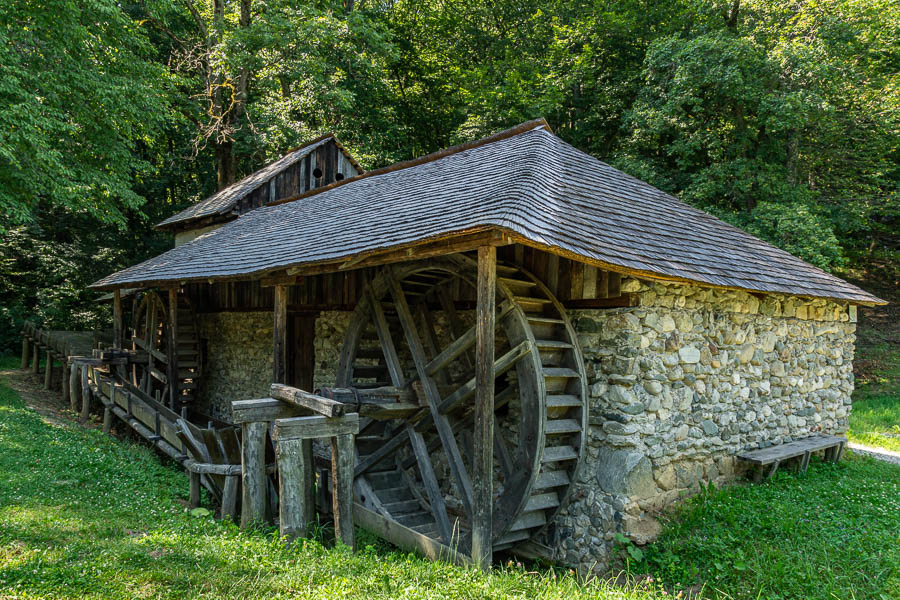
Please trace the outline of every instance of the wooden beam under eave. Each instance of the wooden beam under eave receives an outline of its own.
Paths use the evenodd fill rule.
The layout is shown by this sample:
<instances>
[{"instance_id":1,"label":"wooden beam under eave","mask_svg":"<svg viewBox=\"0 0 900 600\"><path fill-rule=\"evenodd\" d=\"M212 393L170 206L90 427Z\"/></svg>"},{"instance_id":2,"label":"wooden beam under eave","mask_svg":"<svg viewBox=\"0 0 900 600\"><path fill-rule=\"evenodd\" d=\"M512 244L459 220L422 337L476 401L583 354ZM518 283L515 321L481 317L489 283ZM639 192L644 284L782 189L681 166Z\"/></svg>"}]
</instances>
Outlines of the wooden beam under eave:
<instances>
[{"instance_id":1,"label":"wooden beam under eave","mask_svg":"<svg viewBox=\"0 0 900 600\"><path fill-rule=\"evenodd\" d=\"M274 311L273 334L273 383L286 383L287 357L287 301L288 287L282 283L274 286Z\"/></svg>"},{"instance_id":2,"label":"wooden beam under eave","mask_svg":"<svg viewBox=\"0 0 900 600\"><path fill-rule=\"evenodd\" d=\"M120 289L116 288L113 292L113 329L114 333L113 340L114 348L119 349L123 349L123 315L121 293Z\"/></svg>"},{"instance_id":3,"label":"wooden beam under eave","mask_svg":"<svg viewBox=\"0 0 900 600\"><path fill-rule=\"evenodd\" d=\"M478 249L475 364L476 397L474 421L473 470L472 558L476 565L485 570L489 568L492 560L493 465L494 401L494 375L496 291L496 248L492 246L483 246Z\"/></svg>"}]
</instances>

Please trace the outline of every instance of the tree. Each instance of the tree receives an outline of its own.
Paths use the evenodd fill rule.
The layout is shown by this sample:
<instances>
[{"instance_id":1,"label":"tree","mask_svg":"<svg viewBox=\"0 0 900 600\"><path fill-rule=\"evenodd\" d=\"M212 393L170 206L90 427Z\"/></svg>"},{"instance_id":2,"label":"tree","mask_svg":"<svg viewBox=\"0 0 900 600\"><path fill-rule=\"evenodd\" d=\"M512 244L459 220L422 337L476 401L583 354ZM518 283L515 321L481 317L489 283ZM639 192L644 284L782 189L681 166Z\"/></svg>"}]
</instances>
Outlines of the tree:
<instances>
[{"instance_id":1,"label":"tree","mask_svg":"<svg viewBox=\"0 0 900 600\"><path fill-rule=\"evenodd\" d=\"M131 187L148 166L135 152L139 140L153 135L165 114L166 83L163 69L146 58L150 50L144 32L111 0L85 0L75 3L59 0L18 0L0 3L0 63L4 68L0 88L0 229L33 220L36 211L59 206L73 212L84 213L102 222L125 224L126 212L137 209L144 201Z\"/></svg>"}]
</instances>

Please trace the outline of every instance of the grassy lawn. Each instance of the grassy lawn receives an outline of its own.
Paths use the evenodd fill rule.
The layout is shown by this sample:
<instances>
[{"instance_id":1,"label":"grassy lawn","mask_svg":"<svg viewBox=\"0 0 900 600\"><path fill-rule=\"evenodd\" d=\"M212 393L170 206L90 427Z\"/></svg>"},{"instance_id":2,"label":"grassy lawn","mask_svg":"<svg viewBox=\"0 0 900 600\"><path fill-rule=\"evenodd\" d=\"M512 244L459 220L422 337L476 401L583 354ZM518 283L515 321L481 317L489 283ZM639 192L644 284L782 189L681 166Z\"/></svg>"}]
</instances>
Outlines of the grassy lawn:
<instances>
[{"instance_id":1,"label":"grassy lawn","mask_svg":"<svg viewBox=\"0 0 900 600\"><path fill-rule=\"evenodd\" d=\"M230 523L192 515L184 508L188 480L144 445L118 441L99 431L65 423L51 424L23 404L17 392L0 382L0 598L73 597L106 598L297 598L632 598L641 600L692 595L717 598L900 598L900 467L855 458L835 466L816 462L805 477L779 473L770 484L711 490L687 503L671 520L659 542L645 549L644 560L628 564L632 573L642 577L642 584L617 587L600 579L586 582L566 572L509 565L486 574L431 562L394 549L361 531L358 553L328 547L313 539L287 548L270 529L242 531ZM11 368L16 361L1 361L0 368Z\"/></svg>"},{"instance_id":2,"label":"grassy lawn","mask_svg":"<svg viewBox=\"0 0 900 600\"><path fill-rule=\"evenodd\" d=\"M857 267L842 275L889 302L888 306L865 308L861 306L857 335L857 345L854 366L856 385L848 435L850 439L861 444L900 451L900 252L870 255L855 260Z\"/></svg>"}]
</instances>

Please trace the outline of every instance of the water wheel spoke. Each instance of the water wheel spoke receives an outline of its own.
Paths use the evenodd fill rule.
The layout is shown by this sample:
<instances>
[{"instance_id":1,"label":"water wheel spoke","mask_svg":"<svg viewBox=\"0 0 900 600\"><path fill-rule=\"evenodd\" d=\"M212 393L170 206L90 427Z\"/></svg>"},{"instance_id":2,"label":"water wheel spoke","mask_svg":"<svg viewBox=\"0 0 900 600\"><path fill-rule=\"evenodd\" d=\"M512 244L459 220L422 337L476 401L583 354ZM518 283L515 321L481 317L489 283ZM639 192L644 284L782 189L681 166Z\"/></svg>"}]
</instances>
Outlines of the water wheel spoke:
<instances>
[{"instance_id":1,"label":"water wheel spoke","mask_svg":"<svg viewBox=\"0 0 900 600\"><path fill-rule=\"evenodd\" d=\"M528 340L524 340L500 357L494 361L494 371L495 377L499 377L514 366L521 359L529 354L532 350L532 343ZM460 403L474 395L476 388L475 377L473 376L464 384L451 394L446 397L438 406L441 413L447 413Z\"/></svg>"},{"instance_id":2,"label":"water wheel spoke","mask_svg":"<svg viewBox=\"0 0 900 600\"><path fill-rule=\"evenodd\" d=\"M441 400L437 387L432 377L427 374L425 353L404 293L399 283L393 276L388 276L388 282L390 291L394 301L400 323L405 335L410 352L425 393L426 399L448 460L451 472L459 489L466 514L472 516L472 485L469 475L466 470L450 425L445 415L438 410Z\"/></svg>"},{"instance_id":3,"label":"water wheel spoke","mask_svg":"<svg viewBox=\"0 0 900 600\"><path fill-rule=\"evenodd\" d=\"M445 540L451 540L451 528L445 502L438 483L423 436L410 424L407 429L411 444L428 498L437 526L440 536Z\"/></svg>"},{"instance_id":4,"label":"water wheel spoke","mask_svg":"<svg viewBox=\"0 0 900 600\"><path fill-rule=\"evenodd\" d=\"M368 300L374 321L376 330L384 355L392 383L395 387L400 388L404 387L404 378L402 369L390 331L390 329L381 304L375 297L370 287L368 287L366 296Z\"/></svg>"}]
</instances>

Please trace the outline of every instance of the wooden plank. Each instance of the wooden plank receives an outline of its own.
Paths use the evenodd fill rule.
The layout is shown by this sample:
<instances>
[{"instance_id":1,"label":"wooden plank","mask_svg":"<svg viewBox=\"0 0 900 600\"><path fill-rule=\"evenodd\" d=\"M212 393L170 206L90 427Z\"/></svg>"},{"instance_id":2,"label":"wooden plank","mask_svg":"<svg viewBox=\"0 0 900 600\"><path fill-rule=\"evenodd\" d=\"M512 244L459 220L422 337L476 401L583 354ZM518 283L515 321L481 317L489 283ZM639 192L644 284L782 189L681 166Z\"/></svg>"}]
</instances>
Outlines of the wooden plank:
<instances>
[{"instance_id":1,"label":"wooden plank","mask_svg":"<svg viewBox=\"0 0 900 600\"><path fill-rule=\"evenodd\" d=\"M584 286L584 270L585 264L579 261L573 261L571 268L571 289L569 297L572 299L580 299L584 298L583 292Z\"/></svg>"},{"instance_id":2,"label":"wooden plank","mask_svg":"<svg viewBox=\"0 0 900 600\"><path fill-rule=\"evenodd\" d=\"M278 439L275 444L276 457L278 465L279 479L279 534L290 541L307 535L307 525L314 520L314 506L311 502L311 494L314 464L303 453L303 439Z\"/></svg>"},{"instance_id":3,"label":"wooden plank","mask_svg":"<svg viewBox=\"0 0 900 600\"><path fill-rule=\"evenodd\" d=\"M417 552L432 560L440 560L463 566L471 565L471 559L466 555L455 548L441 543L427 536L401 524L394 520L383 516L359 503L354 504L354 520L359 526L372 532L406 551Z\"/></svg>"},{"instance_id":4,"label":"wooden plank","mask_svg":"<svg viewBox=\"0 0 900 600\"><path fill-rule=\"evenodd\" d=\"M265 521L267 500L267 482L265 458L265 446L267 427L266 422L252 422L242 424L242 474L243 480L241 527L245 528L256 522Z\"/></svg>"},{"instance_id":5,"label":"wooden plank","mask_svg":"<svg viewBox=\"0 0 900 600\"><path fill-rule=\"evenodd\" d=\"M273 398L256 399L232 401L232 422L237 425L252 422L267 422L281 419L305 415L305 410Z\"/></svg>"},{"instance_id":6,"label":"wooden plank","mask_svg":"<svg viewBox=\"0 0 900 600\"><path fill-rule=\"evenodd\" d=\"M287 285L279 284L274 287L274 295L273 354L273 383L286 383L287 355Z\"/></svg>"},{"instance_id":7,"label":"wooden plank","mask_svg":"<svg viewBox=\"0 0 900 600\"><path fill-rule=\"evenodd\" d=\"M548 254L546 285L554 296L557 295L559 285L560 257L555 254Z\"/></svg>"},{"instance_id":8,"label":"wooden plank","mask_svg":"<svg viewBox=\"0 0 900 600\"><path fill-rule=\"evenodd\" d=\"M385 359L392 383L394 387L401 388L405 386L405 380L402 369L393 340L390 333L390 329L383 311L381 303L374 295L370 287L367 287L366 294L376 330Z\"/></svg>"},{"instance_id":9,"label":"wooden plank","mask_svg":"<svg viewBox=\"0 0 900 600\"><path fill-rule=\"evenodd\" d=\"M590 265L584 265L583 284L583 290L582 297L586 299L597 298L598 271L597 267Z\"/></svg>"},{"instance_id":10,"label":"wooden plank","mask_svg":"<svg viewBox=\"0 0 900 600\"><path fill-rule=\"evenodd\" d=\"M331 399L320 396L289 386L279 383L273 383L270 387L270 395L274 398L288 403L301 408L309 409L323 416L331 418L341 416L345 414L346 406L344 403Z\"/></svg>"},{"instance_id":11,"label":"wooden plank","mask_svg":"<svg viewBox=\"0 0 900 600\"><path fill-rule=\"evenodd\" d=\"M611 298L617 297L621 295L621 273L615 272L609 272L608 281L608 297Z\"/></svg>"},{"instance_id":12,"label":"wooden plank","mask_svg":"<svg viewBox=\"0 0 900 600\"><path fill-rule=\"evenodd\" d=\"M89 417L90 409L91 392L89 383L88 370L88 366L81 366L81 394L82 404L80 422L82 425L86 423Z\"/></svg>"},{"instance_id":13,"label":"wooden plank","mask_svg":"<svg viewBox=\"0 0 900 600\"><path fill-rule=\"evenodd\" d=\"M354 435L350 433L336 435L331 438L332 460L332 507L334 518L336 540L351 548L355 546L353 514L353 471L355 459Z\"/></svg>"},{"instance_id":14,"label":"wooden plank","mask_svg":"<svg viewBox=\"0 0 900 600\"><path fill-rule=\"evenodd\" d=\"M609 271L600 269L598 273L595 298L604 299L609 296Z\"/></svg>"},{"instance_id":15,"label":"wooden plank","mask_svg":"<svg viewBox=\"0 0 900 600\"><path fill-rule=\"evenodd\" d=\"M564 307L574 309L611 308L639 306L639 299L638 294L626 293L624 294L618 294L614 297L570 300L563 302Z\"/></svg>"},{"instance_id":16,"label":"wooden plank","mask_svg":"<svg viewBox=\"0 0 900 600\"><path fill-rule=\"evenodd\" d=\"M845 438L834 436L812 436L802 440L738 454L739 459L757 464L770 464L778 460L785 460L803 455L806 451L813 452L833 448L845 443Z\"/></svg>"},{"instance_id":17,"label":"wooden plank","mask_svg":"<svg viewBox=\"0 0 900 600\"><path fill-rule=\"evenodd\" d=\"M438 529L438 533L445 542L449 542L452 538L452 531L443 495L433 469L430 458L423 436L412 425L407 425L407 431L420 473Z\"/></svg>"},{"instance_id":18,"label":"wooden plank","mask_svg":"<svg viewBox=\"0 0 900 600\"><path fill-rule=\"evenodd\" d=\"M474 420L473 473L473 510L471 514L472 536L472 560L484 570L489 569L492 559L493 468L494 402L495 371L494 366L495 342L494 338L496 307L496 247L484 246L478 249L475 367L476 398Z\"/></svg>"},{"instance_id":19,"label":"wooden plank","mask_svg":"<svg viewBox=\"0 0 900 600\"><path fill-rule=\"evenodd\" d=\"M295 439L313 439L348 434L355 434L359 432L359 413L349 413L340 417L330 418L322 416L309 416L278 419L274 421L272 435L274 440Z\"/></svg>"},{"instance_id":20,"label":"wooden plank","mask_svg":"<svg viewBox=\"0 0 900 600\"><path fill-rule=\"evenodd\" d=\"M427 373L424 349L418 335L406 298L398 281L393 276L389 276L389 285L401 325L427 399L432 418L447 456L450 469L462 497L462 501L467 513L471 516L472 500L472 486L461 457L449 421L438 409L441 399L435 382Z\"/></svg>"}]
</instances>

